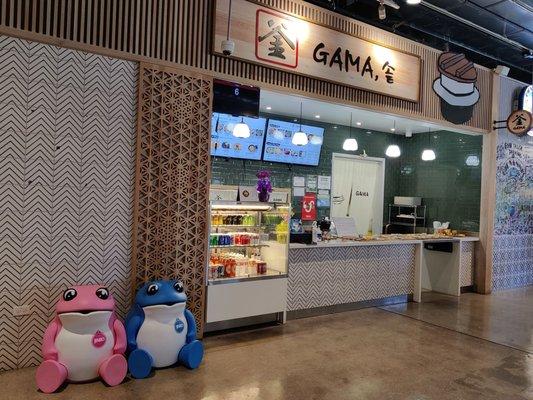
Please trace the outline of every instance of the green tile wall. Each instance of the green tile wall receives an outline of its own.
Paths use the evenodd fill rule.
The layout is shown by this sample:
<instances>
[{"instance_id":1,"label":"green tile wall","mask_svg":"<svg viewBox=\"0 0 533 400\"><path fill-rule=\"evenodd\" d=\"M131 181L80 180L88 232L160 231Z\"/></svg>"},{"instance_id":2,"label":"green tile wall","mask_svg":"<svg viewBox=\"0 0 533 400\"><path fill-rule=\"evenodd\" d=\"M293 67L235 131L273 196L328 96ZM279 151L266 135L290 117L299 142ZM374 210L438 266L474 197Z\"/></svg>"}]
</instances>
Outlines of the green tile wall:
<instances>
[{"instance_id":1,"label":"green tile wall","mask_svg":"<svg viewBox=\"0 0 533 400\"><path fill-rule=\"evenodd\" d=\"M482 137L462 134L445 131L415 134L412 138L402 138L402 151L398 194L402 196L418 196L423 198L423 202L427 207L427 219L426 226L432 227L433 221L449 221L451 228L464 230L479 231L479 221L481 178L481 159ZM421 161L421 151L429 146L436 152L436 161ZM471 155L478 157L479 165L471 166L466 165L466 158Z\"/></svg>"},{"instance_id":2,"label":"green tile wall","mask_svg":"<svg viewBox=\"0 0 533 400\"><path fill-rule=\"evenodd\" d=\"M427 134L418 134L411 138L405 138L399 135L374 131L369 133L364 129L352 128L352 134L358 140L359 149L355 154L362 154L363 148L368 156L385 158L384 224L388 219L388 204L393 202L394 195L419 195L427 198L428 212L430 218L450 216L449 219L454 225L460 221L462 230L471 225L477 227L479 223L480 168L466 168L461 154L473 152L481 158L481 138L441 131L437 136L443 135L443 139L434 139L437 146L437 160L428 165L416 161L420 159L420 149ZM315 167L281 164L257 161L217 158L212 158L212 183L231 185L255 185L256 181L255 173L259 170L264 169L271 171L273 187L291 188L293 176L320 175L330 175L333 152L346 153L342 148L342 144L349 134L349 127L307 120L304 124L319 125L325 128L324 141L319 165ZM386 158L384 154L385 150L389 144L398 144L402 150L402 156L396 159ZM297 217L301 207L301 198L293 198L293 211ZM319 217L330 214L328 208L319 209ZM262 116L291 121L286 117L265 114ZM443 190L443 178L446 186L451 185L453 193ZM461 201L453 200L458 193ZM447 203L452 205L447 212ZM454 172L454 179L449 175ZM427 223L431 225L432 220Z\"/></svg>"}]
</instances>

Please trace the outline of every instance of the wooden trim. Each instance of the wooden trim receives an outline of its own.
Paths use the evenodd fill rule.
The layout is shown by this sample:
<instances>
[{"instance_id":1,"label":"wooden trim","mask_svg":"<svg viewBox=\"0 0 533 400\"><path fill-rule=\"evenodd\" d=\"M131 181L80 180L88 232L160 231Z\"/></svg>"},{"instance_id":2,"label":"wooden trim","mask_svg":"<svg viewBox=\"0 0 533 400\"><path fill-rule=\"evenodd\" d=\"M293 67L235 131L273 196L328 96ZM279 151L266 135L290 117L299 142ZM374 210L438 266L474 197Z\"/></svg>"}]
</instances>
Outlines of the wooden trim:
<instances>
[{"instance_id":1,"label":"wooden trim","mask_svg":"<svg viewBox=\"0 0 533 400\"><path fill-rule=\"evenodd\" d=\"M475 253L475 289L478 293L489 294L492 290L492 262L494 230L494 221L496 197L496 155L498 140L498 130L493 130L483 137L482 170L480 208L480 230L479 235L480 241L476 244ZM493 73L492 80L493 84L492 97L492 120L498 120L499 114L499 101L501 77L497 74Z\"/></svg>"}]
</instances>

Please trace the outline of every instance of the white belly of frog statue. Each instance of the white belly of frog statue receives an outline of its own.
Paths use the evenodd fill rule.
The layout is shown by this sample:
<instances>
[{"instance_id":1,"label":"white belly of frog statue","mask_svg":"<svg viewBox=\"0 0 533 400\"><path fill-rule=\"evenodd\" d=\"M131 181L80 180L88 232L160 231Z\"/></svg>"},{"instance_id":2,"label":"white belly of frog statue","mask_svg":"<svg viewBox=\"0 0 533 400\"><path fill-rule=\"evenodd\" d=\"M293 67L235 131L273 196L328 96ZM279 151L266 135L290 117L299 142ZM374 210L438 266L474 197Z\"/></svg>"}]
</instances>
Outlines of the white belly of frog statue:
<instances>
[{"instance_id":1,"label":"white belly of frog statue","mask_svg":"<svg viewBox=\"0 0 533 400\"><path fill-rule=\"evenodd\" d=\"M112 313L109 311L99 311L88 314L72 313L68 313L60 314L59 317L62 327L57 336L55 342L58 353L58 362L68 366L68 379L71 381L84 381L93 379L99 376L98 370L103 361L113 355L114 338L109 323Z\"/></svg>"},{"instance_id":2,"label":"white belly of frog statue","mask_svg":"<svg viewBox=\"0 0 533 400\"><path fill-rule=\"evenodd\" d=\"M184 315L185 307L185 303L178 303L170 306L166 305L156 305L144 307L144 320L137 335L137 346L147 351L152 356L153 362L153 366L159 368L169 366L175 364L178 360L178 355L180 350L186 343L186 337L188 329L187 321Z\"/></svg>"}]
</instances>

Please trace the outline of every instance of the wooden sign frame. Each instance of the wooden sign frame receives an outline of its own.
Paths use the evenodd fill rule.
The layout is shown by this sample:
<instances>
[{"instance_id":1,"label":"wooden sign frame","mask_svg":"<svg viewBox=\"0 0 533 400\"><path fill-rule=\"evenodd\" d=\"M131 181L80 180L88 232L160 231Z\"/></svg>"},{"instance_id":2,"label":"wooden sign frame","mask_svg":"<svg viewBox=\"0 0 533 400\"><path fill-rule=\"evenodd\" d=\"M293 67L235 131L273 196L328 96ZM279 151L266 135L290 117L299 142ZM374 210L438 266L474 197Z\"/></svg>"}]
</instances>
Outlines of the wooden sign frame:
<instances>
[{"instance_id":1,"label":"wooden sign frame","mask_svg":"<svg viewBox=\"0 0 533 400\"><path fill-rule=\"evenodd\" d=\"M351 34L285 11L280 11L253 0L233 0L229 39L235 41L235 49L230 58L289 72L299 75L318 79L328 82L357 88L362 90L416 103L421 102L422 82L422 60L419 55L408 52ZM328 35L329 40L324 40L318 43L309 38L308 43L293 39L293 46L288 53L283 49L284 55L292 53L286 62L278 62L273 59L266 61L264 56L258 50L258 26L260 13L267 14L298 24L311 36L321 34ZM213 28L212 53L222 55L221 43L226 37L229 0L217 0L213 13ZM406 68L399 69L397 64L390 63L386 66L380 62L390 58L407 63ZM370 80L368 75L367 62L372 62L371 57L374 57L374 69L370 67ZM267 42L272 46L269 51L275 52L273 42ZM387 85L398 84L387 90ZM397 82L388 83L390 77ZM319 54L319 61L315 58L315 54ZM392 74L389 65L395 69ZM416 75L416 79L411 78L412 73ZM325 45L317 50L320 43ZM310 48L314 49L311 55ZM372 74L375 68L376 74Z\"/></svg>"}]
</instances>

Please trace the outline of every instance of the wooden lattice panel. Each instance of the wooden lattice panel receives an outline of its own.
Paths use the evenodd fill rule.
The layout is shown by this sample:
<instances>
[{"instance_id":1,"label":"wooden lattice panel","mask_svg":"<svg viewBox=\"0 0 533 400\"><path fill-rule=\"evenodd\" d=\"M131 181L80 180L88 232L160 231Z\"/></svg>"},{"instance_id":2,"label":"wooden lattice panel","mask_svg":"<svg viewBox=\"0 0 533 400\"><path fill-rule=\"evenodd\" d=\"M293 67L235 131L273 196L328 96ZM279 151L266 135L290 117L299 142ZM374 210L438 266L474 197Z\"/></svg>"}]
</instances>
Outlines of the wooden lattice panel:
<instances>
[{"instance_id":1,"label":"wooden lattice panel","mask_svg":"<svg viewBox=\"0 0 533 400\"><path fill-rule=\"evenodd\" d=\"M200 336L203 332L208 223L208 201L210 174L209 149L212 81L208 78L171 69L145 64L141 64L140 70L137 173L135 205L134 249L134 287L148 280L166 278L180 278L184 283L188 297L188 307L195 316Z\"/></svg>"}]
</instances>

